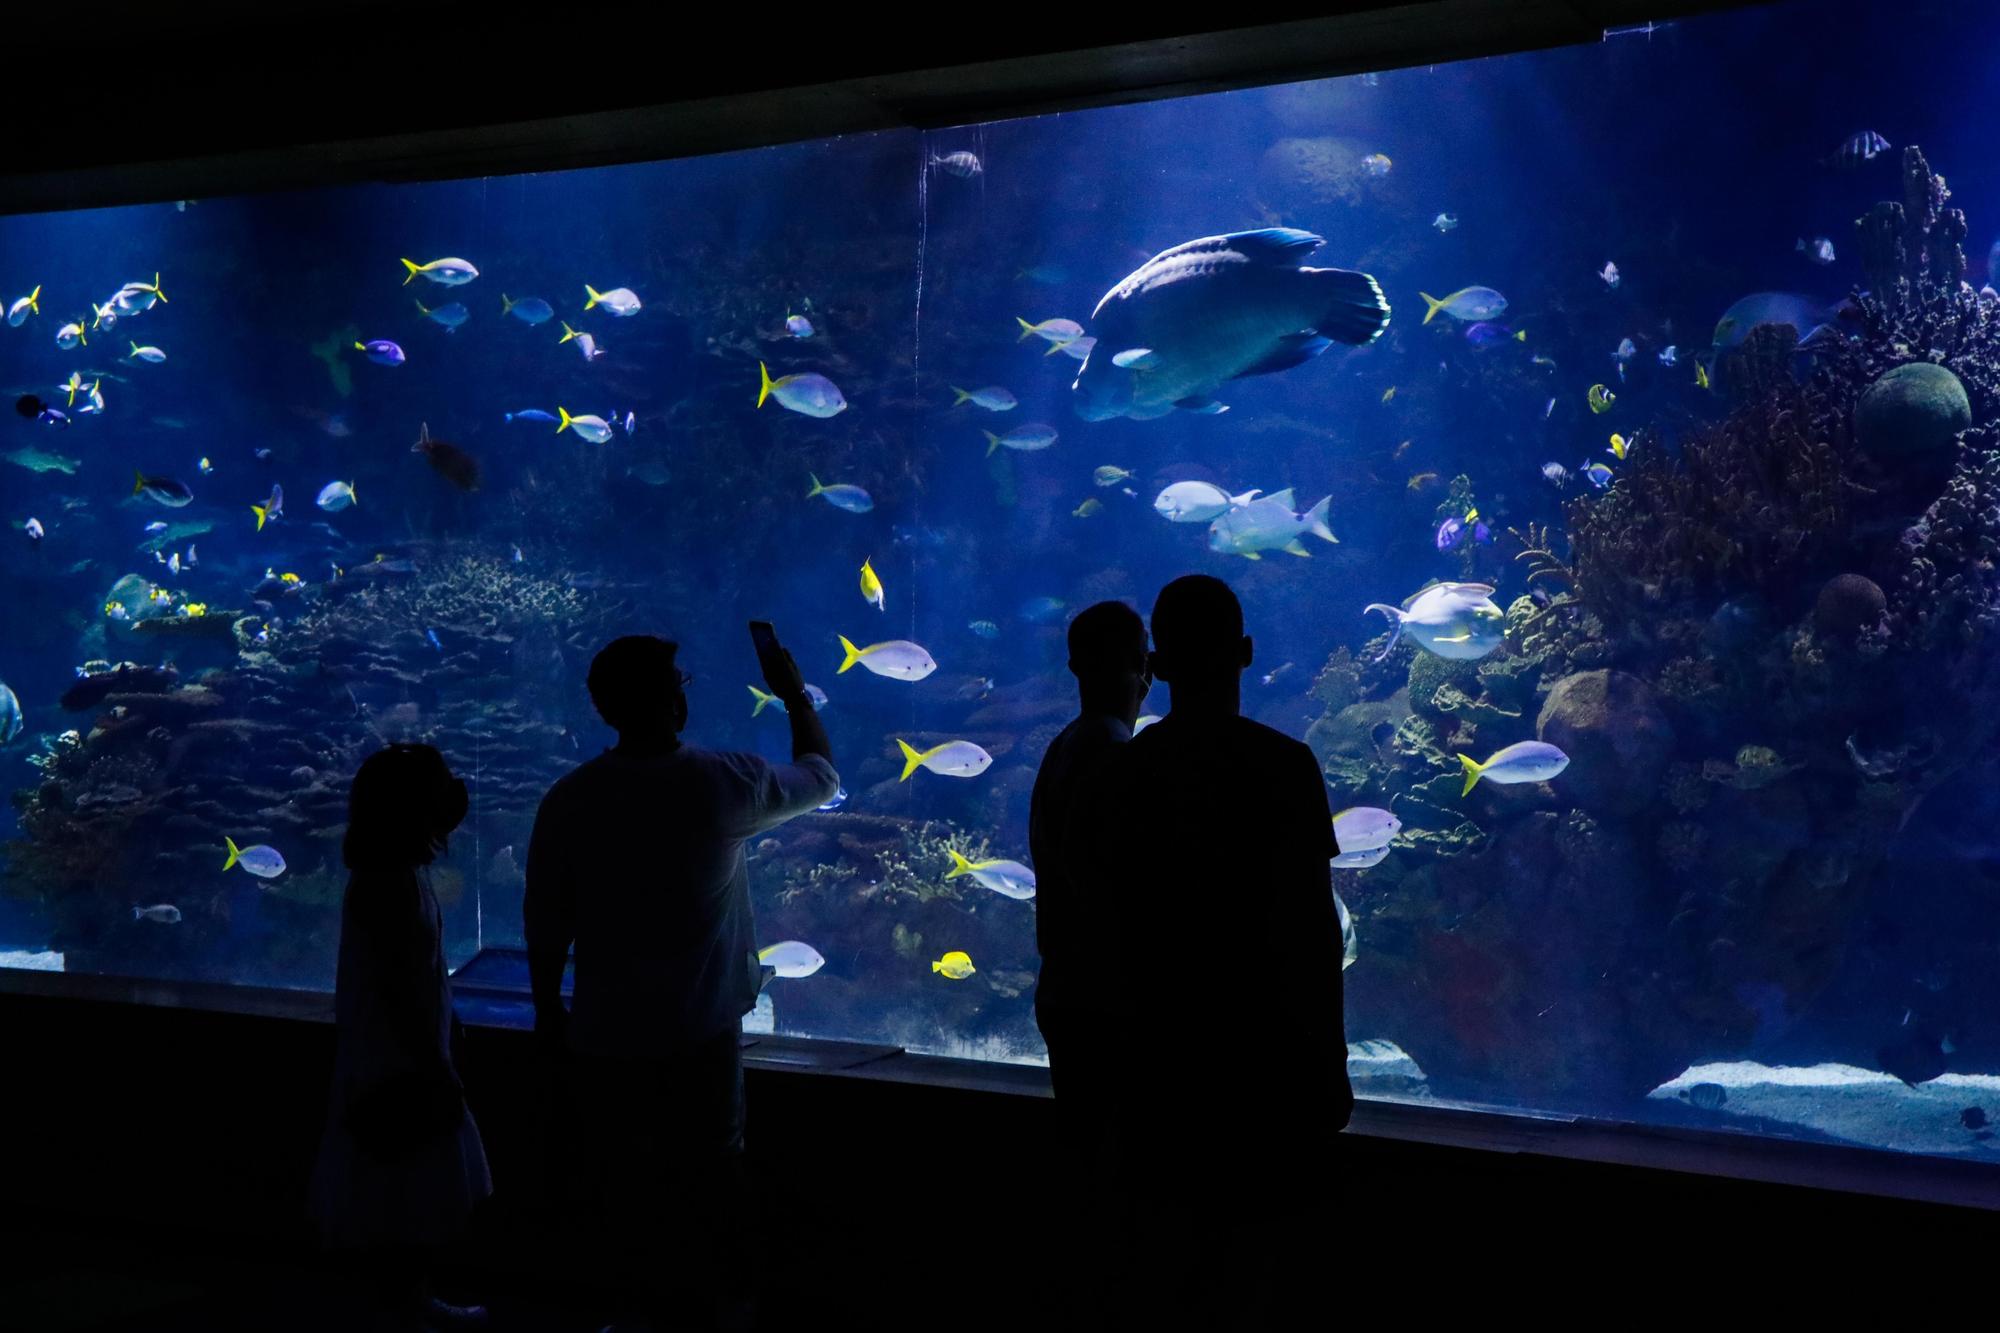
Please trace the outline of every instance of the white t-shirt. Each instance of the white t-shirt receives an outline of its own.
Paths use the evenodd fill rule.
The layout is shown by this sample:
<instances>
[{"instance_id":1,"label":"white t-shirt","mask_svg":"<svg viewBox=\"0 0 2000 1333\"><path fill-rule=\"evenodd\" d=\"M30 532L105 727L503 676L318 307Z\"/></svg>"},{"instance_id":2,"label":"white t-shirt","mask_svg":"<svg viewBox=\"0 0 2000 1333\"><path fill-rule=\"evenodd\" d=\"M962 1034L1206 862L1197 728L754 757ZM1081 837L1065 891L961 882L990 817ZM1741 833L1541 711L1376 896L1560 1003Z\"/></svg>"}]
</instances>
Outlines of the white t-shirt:
<instances>
[{"instance_id":1,"label":"white t-shirt","mask_svg":"<svg viewBox=\"0 0 2000 1333\"><path fill-rule=\"evenodd\" d=\"M840 782L828 760L817 755L780 765L753 754L709 751L685 744L669 754L634 757L611 749L557 781L540 806L527 862L528 913L574 922L575 985L569 1029L570 1047L581 1052L629 1058L664 1056L736 1026L756 1002L759 974L744 852L745 842L831 799Z\"/></svg>"}]
</instances>

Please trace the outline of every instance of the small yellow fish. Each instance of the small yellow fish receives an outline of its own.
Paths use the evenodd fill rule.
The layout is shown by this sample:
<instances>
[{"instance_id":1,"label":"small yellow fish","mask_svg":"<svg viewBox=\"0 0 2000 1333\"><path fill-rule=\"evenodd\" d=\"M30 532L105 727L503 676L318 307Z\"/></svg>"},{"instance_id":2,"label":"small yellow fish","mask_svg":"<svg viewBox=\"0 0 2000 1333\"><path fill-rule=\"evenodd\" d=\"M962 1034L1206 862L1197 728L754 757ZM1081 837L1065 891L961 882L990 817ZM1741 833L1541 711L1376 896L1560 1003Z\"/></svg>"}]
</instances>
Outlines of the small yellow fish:
<instances>
[{"instance_id":1,"label":"small yellow fish","mask_svg":"<svg viewBox=\"0 0 2000 1333\"><path fill-rule=\"evenodd\" d=\"M969 956L964 951L950 951L932 963L933 973L940 973L952 980L962 980L974 974L976 970Z\"/></svg>"},{"instance_id":2,"label":"small yellow fish","mask_svg":"<svg viewBox=\"0 0 2000 1333\"><path fill-rule=\"evenodd\" d=\"M149 600L156 602L171 602L172 595L168 590L154 586L149 592Z\"/></svg>"},{"instance_id":3,"label":"small yellow fish","mask_svg":"<svg viewBox=\"0 0 2000 1333\"><path fill-rule=\"evenodd\" d=\"M1587 401L1593 413L1600 414L1609 411L1616 400L1616 395L1602 383L1592 385L1587 394Z\"/></svg>"},{"instance_id":4,"label":"small yellow fish","mask_svg":"<svg viewBox=\"0 0 2000 1333\"><path fill-rule=\"evenodd\" d=\"M1072 512L1073 517L1080 518L1087 518L1096 514L1103 508L1102 503L1095 497L1089 497Z\"/></svg>"},{"instance_id":5,"label":"small yellow fish","mask_svg":"<svg viewBox=\"0 0 2000 1333\"><path fill-rule=\"evenodd\" d=\"M205 603L193 602L185 604L182 608L183 613L190 618L198 618L206 616L208 609Z\"/></svg>"},{"instance_id":6,"label":"small yellow fish","mask_svg":"<svg viewBox=\"0 0 2000 1333\"><path fill-rule=\"evenodd\" d=\"M1697 387L1704 389L1710 388L1711 381L1706 369L1701 363L1697 362L1695 367L1696 375L1695 382Z\"/></svg>"},{"instance_id":7,"label":"small yellow fish","mask_svg":"<svg viewBox=\"0 0 2000 1333\"><path fill-rule=\"evenodd\" d=\"M1413 492L1421 491L1436 484L1438 480L1438 474L1433 471L1424 471L1410 477L1406 487Z\"/></svg>"},{"instance_id":8,"label":"small yellow fish","mask_svg":"<svg viewBox=\"0 0 2000 1333\"><path fill-rule=\"evenodd\" d=\"M1413 443L1413 439L1405 439L1396 446L1392 453L1392 460L1401 460Z\"/></svg>"},{"instance_id":9,"label":"small yellow fish","mask_svg":"<svg viewBox=\"0 0 2000 1333\"><path fill-rule=\"evenodd\" d=\"M286 572L280 576L280 581L288 585L297 585L302 582L301 578L296 573L290 572Z\"/></svg>"},{"instance_id":10,"label":"small yellow fish","mask_svg":"<svg viewBox=\"0 0 2000 1333\"><path fill-rule=\"evenodd\" d=\"M859 574L859 587L864 600L876 606L879 611L885 611L885 589L878 576L872 569L871 559L865 559Z\"/></svg>"},{"instance_id":11,"label":"small yellow fish","mask_svg":"<svg viewBox=\"0 0 2000 1333\"><path fill-rule=\"evenodd\" d=\"M1392 385L1384 391L1380 399L1381 403L1386 404L1392 401L1397 393L1397 387Z\"/></svg>"},{"instance_id":12,"label":"small yellow fish","mask_svg":"<svg viewBox=\"0 0 2000 1333\"><path fill-rule=\"evenodd\" d=\"M1613 456L1622 461L1628 457L1629 443L1621 434L1613 433L1610 437L1608 450Z\"/></svg>"},{"instance_id":13,"label":"small yellow fish","mask_svg":"<svg viewBox=\"0 0 2000 1333\"><path fill-rule=\"evenodd\" d=\"M104 613L108 616L114 618L124 618L126 610L122 602L111 600L104 603Z\"/></svg>"}]
</instances>

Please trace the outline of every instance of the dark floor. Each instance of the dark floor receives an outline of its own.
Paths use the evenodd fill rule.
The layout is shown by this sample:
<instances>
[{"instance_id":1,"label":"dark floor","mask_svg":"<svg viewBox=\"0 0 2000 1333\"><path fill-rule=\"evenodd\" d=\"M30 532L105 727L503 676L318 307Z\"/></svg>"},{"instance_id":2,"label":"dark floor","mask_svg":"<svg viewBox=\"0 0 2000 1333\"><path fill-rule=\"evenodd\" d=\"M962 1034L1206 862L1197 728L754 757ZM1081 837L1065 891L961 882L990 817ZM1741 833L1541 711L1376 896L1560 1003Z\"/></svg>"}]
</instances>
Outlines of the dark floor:
<instances>
[{"instance_id":1,"label":"dark floor","mask_svg":"<svg viewBox=\"0 0 2000 1333\"><path fill-rule=\"evenodd\" d=\"M332 1034L322 1022L0 994L0 1064L11 1080L0 1114L0 1333L96 1330L226 1333L357 1333L304 1225L305 1186L324 1113ZM1849 1326L1858 1302L1913 1314L1967 1299L1986 1303L2000 1213L1513 1151L1490 1133L1483 1148L1350 1132L1335 1142L1341 1181L1326 1199L1291 1200L1310 1214L1330 1322L1354 1310L1407 1322L1586 1319L1621 1325L1643 1310L1695 1329L1767 1314L1796 1327L1815 1317ZM1053 1316L1050 1268L1062 1261L1094 1271L1110 1239L1097 1233L1051 1242L1047 1226L1078 1211L1051 1162L1055 1105L1044 1097L792 1071L752 1070L749 1088L752 1193L766 1328L829 1329L1134 1327L1116 1317L1081 1326ZM596 1331L631 1308L570 1219L532 1211L538 1165L546 1160L549 1075L525 1033L474 1029L462 1065L500 1193L442 1277L442 1295L488 1303L498 1330ZM1870 1158L1915 1181L1931 1163Z\"/></svg>"}]
</instances>

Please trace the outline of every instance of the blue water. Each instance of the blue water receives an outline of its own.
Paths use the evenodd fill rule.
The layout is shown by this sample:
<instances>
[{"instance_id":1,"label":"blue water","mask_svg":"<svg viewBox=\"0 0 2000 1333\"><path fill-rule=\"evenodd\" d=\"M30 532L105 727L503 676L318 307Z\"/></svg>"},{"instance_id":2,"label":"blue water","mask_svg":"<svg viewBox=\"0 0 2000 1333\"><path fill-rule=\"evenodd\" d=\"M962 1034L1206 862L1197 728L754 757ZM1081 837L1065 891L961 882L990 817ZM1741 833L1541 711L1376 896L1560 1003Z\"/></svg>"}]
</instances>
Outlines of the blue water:
<instances>
[{"instance_id":1,"label":"blue water","mask_svg":"<svg viewBox=\"0 0 2000 1333\"><path fill-rule=\"evenodd\" d=\"M1373 658L1383 626L1363 605L1399 602L1436 578L1493 582L1502 609L1528 593L1514 529L1550 524L1557 553L1589 482L1548 483L1544 463L1580 473L1618 430L1668 454L1729 411L1738 385L1696 386L1719 314L1751 291L1797 292L1829 306L1862 282L1852 220L1899 189L1901 148L1918 143L1968 215L1974 287L2000 214L1984 68L2000 19L1805 4L1688 22L1573 49L935 132L875 134L678 162L473 180L196 200L0 219L0 299L40 286L40 313L0 333L0 385L65 408L69 373L100 383L107 410L58 430L10 414L0 448L58 453L74 474L0 464L7 612L0 676L21 697L26 732L0 757L10 808L0 948L62 951L70 968L305 987L331 984L344 787L361 755L386 739L434 739L474 785L473 813L439 873L454 960L520 940L520 870L538 792L609 741L582 689L591 651L618 632L680 639L697 742L785 754L783 718L752 710L749 618L771 619L817 686L849 800L752 848L760 938L811 943L827 965L772 990L779 1030L1032 1061L1033 905L951 879L947 851L1025 860L1028 790L1043 747L1072 710L1063 625L1093 600L1150 601L1178 573L1212 571L1238 588L1257 647L1244 711L1293 735L1366 737L1375 768L1329 765L1334 807L1380 804L1444 838L1458 821L1411 808L1406 650L1346 692L1315 680ZM1379 868L1336 874L1357 921L1348 1035L1399 1042L1450 1097L1551 1109L1684 1117L1643 1092L1707 1058L1882 1066L1888 1046L1945 1042L1954 1071L1993 1066L1992 994L1961 942L1992 937L1994 909L1890 888L1914 871L1977 880L1994 857L1965 811L1911 806L1839 904L1739 968L1728 932L1793 929L1738 902L1777 893L1767 856L1805 857L1822 834L1803 816L1691 871L1660 862L1664 796L1593 824L1635 850L1551 880L1520 869L1589 799L1562 787L1464 798L1481 858L1406 837ZM1310 262L1372 273L1394 310L1381 340L1220 388L1228 413L1086 423L1071 410L1078 362L1016 322L1089 318L1100 295L1154 253L1193 238L1274 225L1325 238ZM1152 511L1159 490L1189 478L1329 502L1335 543L1247 562ZM1713 732L1680 726L1672 761L1692 767L1795 740L1748 711ZM920 642L939 665L920 683L839 670L838 638ZM89 661L174 666L168 692L58 705ZM121 575L166 590L141 615L199 603L229 631L140 629L104 609ZM848 408L822 420L758 401L759 366L833 380ZM976 779L900 774L897 740L980 743L996 762ZM155 272L166 301L61 351L55 329ZM1509 299L1493 346L1419 300L1478 284ZM1202 961L1104 959L1134 988L1198 985ZM1447 755L1529 736L1553 674L1515 722L1442 734ZM222 838L278 847L289 869L271 882L223 870ZM1837 763L1793 778L1801 809L1854 799ZM412 447L424 429L477 462L470 491ZM595 413L615 427L602 444L506 412ZM1491 540L1440 553L1438 522L1475 506ZM175 575L142 548L151 521L203 525L160 546L195 563ZM134 472L185 481L196 498L175 511L133 493ZM1867 128L1895 147L1851 171L1820 161ZM1041 422L1059 434L1045 451L987 450L986 436ZM809 475L869 491L866 513L808 498ZM448 289L402 267L453 255L480 275ZM638 294L630 318L583 310L585 284ZM951 386L1008 388L1013 411L952 405ZM557 318L536 327L502 313L502 295L547 299ZM333 480L353 483L356 506L322 513L313 498ZM1661 620L1706 621L1721 595L1662 610ZM1644 625L1614 646L1655 673ZM394 340L406 361L379 366L351 345ZM930 964L959 949L979 971L952 982ZM421 316L417 303L467 307L456 331ZM285 513L259 532L252 511L278 484ZM867 558L887 590L879 612L856 583ZM132 920L132 907L172 902L179 925ZM558 341L565 323L598 341L597 361ZM1817 267L1794 244L1824 235L1837 258ZM166 351L158 366L126 356L131 340ZM32 767L71 728L81 748ZM1610 414L1589 409L1593 383L1616 393ZM932 160L976 153L970 178Z\"/></svg>"}]
</instances>

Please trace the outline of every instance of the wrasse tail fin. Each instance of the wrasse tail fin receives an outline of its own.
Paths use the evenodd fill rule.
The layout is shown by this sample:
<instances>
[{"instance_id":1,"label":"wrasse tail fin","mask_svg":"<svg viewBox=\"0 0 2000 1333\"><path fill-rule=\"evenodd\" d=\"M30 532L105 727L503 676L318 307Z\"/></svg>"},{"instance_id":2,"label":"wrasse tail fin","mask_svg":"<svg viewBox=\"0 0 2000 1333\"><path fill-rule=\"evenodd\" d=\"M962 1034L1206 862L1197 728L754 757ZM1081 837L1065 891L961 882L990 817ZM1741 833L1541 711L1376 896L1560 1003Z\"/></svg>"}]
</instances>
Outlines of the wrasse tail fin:
<instances>
[{"instance_id":1,"label":"wrasse tail fin","mask_svg":"<svg viewBox=\"0 0 2000 1333\"><path fill-rule=\"evenodd\" d=\"M1365 345L1375 340L1390 323L1390 306L1377 281L1370 274L1342 269L1309 269L1304 272L1312 277L1326 303L1325 311L1313 326L1321 336L1350 345Z\"/></svg>"}]
</instances>

